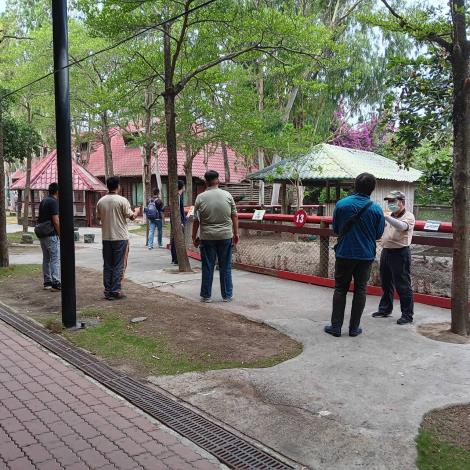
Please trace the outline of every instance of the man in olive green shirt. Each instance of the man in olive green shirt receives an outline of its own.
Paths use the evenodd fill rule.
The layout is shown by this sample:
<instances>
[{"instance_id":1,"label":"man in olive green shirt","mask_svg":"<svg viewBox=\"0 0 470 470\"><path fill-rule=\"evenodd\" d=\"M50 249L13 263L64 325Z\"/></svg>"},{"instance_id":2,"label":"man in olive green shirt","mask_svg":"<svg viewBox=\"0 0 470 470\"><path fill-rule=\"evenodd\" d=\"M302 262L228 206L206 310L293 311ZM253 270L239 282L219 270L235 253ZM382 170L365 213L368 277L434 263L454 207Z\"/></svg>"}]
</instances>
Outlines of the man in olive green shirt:
<instances>
[{"instance_id":1,"label":"man in olive green shirt","mask_svg":"<svg viewBox=\"0 0 470 470\"><path fill-rule=\"evenodd\" d=\"M231 194L226 191L219 189L219 175L214 169L205 173L205 179L207 187L206 191L197 197L194 210L195 218L192 236L193 242L196 247L200 246L202 266L201 301L211 302L212 287L214 271L217 259L219 266L221 293L223 301L230 302L233 296L232 269L232 247L239 242L238 219L237 212L234 200ZM200 237L196 236L200 229Z\"/></svg>"}]
</instances>

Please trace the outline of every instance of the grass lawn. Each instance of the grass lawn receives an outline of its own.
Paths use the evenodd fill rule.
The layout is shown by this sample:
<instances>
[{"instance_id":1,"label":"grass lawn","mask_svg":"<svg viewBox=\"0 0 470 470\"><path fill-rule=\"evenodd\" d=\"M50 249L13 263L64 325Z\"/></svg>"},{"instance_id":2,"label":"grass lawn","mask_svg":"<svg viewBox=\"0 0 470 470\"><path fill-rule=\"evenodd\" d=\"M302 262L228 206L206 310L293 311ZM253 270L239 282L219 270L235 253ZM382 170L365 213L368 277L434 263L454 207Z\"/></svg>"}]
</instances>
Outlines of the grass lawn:
<instances>
[{"instance_id":1,"label":"grass lawn","mask_svg":"<svg viewBox=\"0 0 470 470\"><path fill-rule=\"evenodd\" d=\"M26 264L22 265L12 265L6 268L0 268L0 281L15 277L22 277L34 275L38 275L41 271L41 266L34 264Z\"/></svg>"},{"instance_id":2,"label":"grass lawn","mask_svg":"<svg viewBox=\"0 0 470 470\"><path fill-rule=\"evenodd\" d=\"M139 224L141 225L137 228L130 228L130 232L133 234L142 235L142 236L146 236L147 232L147 228L146 224ZM165 223L163 227L164 234L170 231L170 225L169 223Z\"/></svg>"},{"instance_id":3,"label":"grass lawn","mask_svg":"<svg viewBox=\"0 0 470 470\"><path fill-rule=\"evenodd\" d=\"M17 243L22 243L22 236L23 232L21 231L16 231L18 232L7 233L7 238L10 245L14 243L19 244ZM33 231L27 232L33 236L33 240L34 242L38 242L38 240L35 235Z\"/></svg>"},{"instance_id":4,"label":"grass lawn","mask_svg":"<svg viewBox=\"0 0 470 470\"><path fill-rule=\"evenodd\" d=\"M219 360L208 352L198 354L197 358L182 351L177 351L171 345L169 340L162 334L155 337L144 336L146 326L145 322L134 324L124 322L117 313L104 309L91 308L81 310L77 315L79 319L98 320L98 325L74 332L62 330L62 334L71 342L109 361L113 364L126 364L146 370L146 374L157 375L173 375L182 373L241 367L255 368L270 367L289 359L300 353L302 349L299 344L299 349L287 354L281 354L277 356L248 362L228 360ZM36 315L32 317L52 331L59 332L61 328L59 317L51 318L51 316Z\"/></svg>"},{"instance_id":5,"label":"grass lawn","mask_svg":"<svg viewBox=\"0 0 470 470\"><path fill-rule=\"evenodd\" d=\"M470 451L464 449L447 443L440 440L437 433L429 429L422 429L417 438L417 448L418 452L417 465L420 470L470 470Z\"/></svg>"},{"instance_id":6,"label":"grass lawn","mask_svg":"<svg viewBox=\"0 0 470 470\"><path fill-rule=\"evenodd\" d=\"M126 281L125 288L128 298L122 301L109 302L102 299L101 273L77 267L77 320L86 320L87 328L73 332L62 329L60 314L60 295L42 289L41 269L39 265L18 265L0 269L0 300L21 312L25 312L53 332L61 334L73 343L97 355L110 364L139 377L147 377L151 375L171 375L193 371L203 371L227 368L271 367L296 356L302 352L302 345L294 340L266 325L251 321L222 309L213 308L156 290L151 290ZM132 323L131 319L145 315L146 320L140 323Z\"/></svg>"}]
</instances>

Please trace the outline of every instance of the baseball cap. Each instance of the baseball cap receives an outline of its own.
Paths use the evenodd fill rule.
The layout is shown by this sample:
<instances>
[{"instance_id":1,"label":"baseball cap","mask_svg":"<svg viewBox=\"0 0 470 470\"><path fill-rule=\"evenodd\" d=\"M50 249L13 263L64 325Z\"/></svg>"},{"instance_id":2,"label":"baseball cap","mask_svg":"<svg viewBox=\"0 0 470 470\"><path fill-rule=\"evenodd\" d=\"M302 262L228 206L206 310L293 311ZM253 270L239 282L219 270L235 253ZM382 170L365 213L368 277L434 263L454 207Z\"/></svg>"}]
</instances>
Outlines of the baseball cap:
<instances>
[{"instance_id":1,"label":"baseball cap","mask_svg":"<svg viewBox=\"0 0 470 470\"><path fill-rule=\"evenodd\" d=\"M404 201L406 199L404 193L400 191L392 191L383 199L386 200L395 200L395 199Z\"/></svg>"}]
</instances>

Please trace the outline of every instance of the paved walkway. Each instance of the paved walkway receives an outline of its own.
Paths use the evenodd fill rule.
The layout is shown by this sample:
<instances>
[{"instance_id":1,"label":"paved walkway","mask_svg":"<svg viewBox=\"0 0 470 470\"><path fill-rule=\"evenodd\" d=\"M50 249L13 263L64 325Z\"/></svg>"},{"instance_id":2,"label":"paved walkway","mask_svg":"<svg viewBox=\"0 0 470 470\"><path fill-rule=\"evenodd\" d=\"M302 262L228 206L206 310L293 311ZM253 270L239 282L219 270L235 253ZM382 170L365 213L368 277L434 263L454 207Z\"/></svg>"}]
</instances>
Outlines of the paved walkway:
<instances>
[{"instance_id":1,"label":"paved walkway","mask_svg":"<svg viewBox=\"0 0 470 470\"><path fill-rule=\"evenodd\" d=\"M375 470L415 469L416 455L415 438L424 413L434 408L469 400L470 374L470 349L468 345L448 344L427 339L417 333L416 328L420 323L450 321L450 311L416 303L414 325L401 327L396 325L399 309L398 303L393 317L388 319L372 319L370 315L377 307L379 299L369 295L362 323L364 334L357 338L333 338L323 333L323 326L330 321L332 290L241 271L234 271L235 298L232 304L222 303L219 294L218 279L214 280L214 303L206 305L212 309L224 309L269 324L301 342L305 349L300 356L271 368L257 369L231 369L153 378L153 382L230 425L293 459L316 469L333 470L370 469ZM127 279L148 287L155 287L195 301L199 300L200 274L177 274L170 263L170 254L165 250L147 251L143 237L132 234ZM96 243L88 246L80 244L76 255L77 265L102 271L100 239L97 235ZM39 263L42 259L39 250L25 250L25 254L12 256L12 263Z\"/></svg>"},{"instance_id":2,"label":"paved walkway","mask_svg":"<svg viewBox=\"0 0 470 470\"><path fill-rule=\"evenodd\" d=\"M35 343L24 337L0 322L0 469L19 470L39 469L48 470L64 469L69 470L99 469L104 470L121 469L125 470L144 469L154 470L165 469L201 469L214 470L222 467L213 457L161 425L127 403L90 380L80 372L42 349Z\"/></svg>"}]
</instances>

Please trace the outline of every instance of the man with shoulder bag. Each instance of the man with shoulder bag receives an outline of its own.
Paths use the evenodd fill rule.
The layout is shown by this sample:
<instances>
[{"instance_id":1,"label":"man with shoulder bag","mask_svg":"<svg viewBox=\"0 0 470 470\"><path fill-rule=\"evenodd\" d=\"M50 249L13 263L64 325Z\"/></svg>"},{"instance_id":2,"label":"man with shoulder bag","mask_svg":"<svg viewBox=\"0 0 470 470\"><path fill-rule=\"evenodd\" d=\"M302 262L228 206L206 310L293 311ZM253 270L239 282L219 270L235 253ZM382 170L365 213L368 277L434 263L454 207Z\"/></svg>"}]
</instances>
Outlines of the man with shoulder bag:
<instances>
[{"instance_id":1,"label":"man with shoulder bag","mask_svg":"<svg viewBox=\"0 0 470 470\"><path fill-rule=\"evenodd\" d=\"M44 289L48 290L57 291L61 291L60 272L60 239L59 204L58 200L59 194L59 186L56 182L50 184L48 190L49 194L40 203L39 208L38 223L34 230L40 241L43 254L43 267Z\"/></svg>"},{"instance_id":2,"label":"man with shoulder bag","mask_svg":"<svg viewBox=\"0 0 470 470\"><path fill-rule=\"evenodd\" d=\"M384 217L383 212L379 205L371 201L370 196L376 187L376 179L372 174L364 173L357 176L355 183L355 193L343 199L337 203L333 217L333 229L338 238L335 248L336 255L335 272L335 286L331 324L324 328L325 332L336 337L341 337L347 294L352 280L354 279L354 291L349 328L349 336L356 337L362 333L360 323L366 301L366 291L372 265L376 255L376 241L380 239L384 231Z\"/></svg>"}]
</instances>

